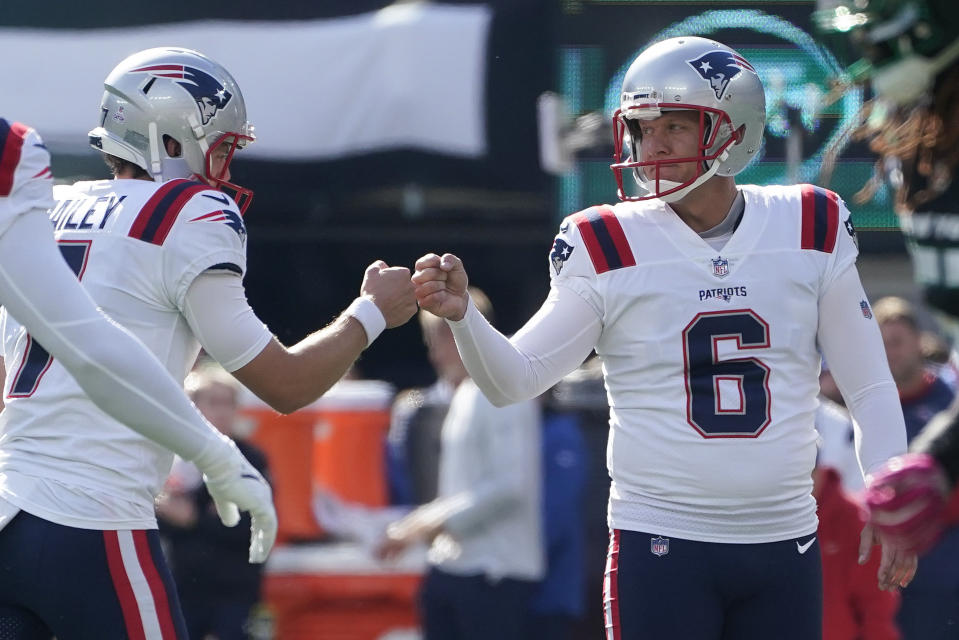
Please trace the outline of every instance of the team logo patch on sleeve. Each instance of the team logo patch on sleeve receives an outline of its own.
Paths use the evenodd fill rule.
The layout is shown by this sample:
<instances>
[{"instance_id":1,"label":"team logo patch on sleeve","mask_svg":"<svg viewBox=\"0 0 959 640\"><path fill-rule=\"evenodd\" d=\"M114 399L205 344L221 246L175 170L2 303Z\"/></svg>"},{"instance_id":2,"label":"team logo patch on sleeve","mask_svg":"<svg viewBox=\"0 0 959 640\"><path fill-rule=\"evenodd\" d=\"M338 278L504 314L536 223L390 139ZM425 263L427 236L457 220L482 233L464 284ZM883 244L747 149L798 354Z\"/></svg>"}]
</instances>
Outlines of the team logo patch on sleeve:
<instances>
[{"instance_id":1,"label":"team logo patch on sleeve","mask_svg":"<svg viewBox=\"0 0 959 640\"><path fill-rule=\"evenodd\" d=\"M242 241L245 242L247 234L244 223L240 215L236 212L227 209L216 211L192 218L189 222L222 222L235 231Z\"/></svg>"},{"instance_id":2,"label":"team logo patch on sleeve","mask_svg":"<svg viewBox=\"0 0 959 640\"><path fill-rule=\"evenodd\" d=\"M858 250L859 246L859 242L855 227L852 220L851 215L844 221L844 226L848 234L851 238Z\"/></svg>"},{"instance_id":3,"label":"team logo patch on sleeve","mask_svg":"<svg viewBox=\"0 0 959 640\"><path fill-rule=\"evenodd\" d=\"M559 275L565 263L569 258L575 248L560 238L556 238L554 242L550 256L550 260L556 274Z\"/></svg>"}]
</instances>

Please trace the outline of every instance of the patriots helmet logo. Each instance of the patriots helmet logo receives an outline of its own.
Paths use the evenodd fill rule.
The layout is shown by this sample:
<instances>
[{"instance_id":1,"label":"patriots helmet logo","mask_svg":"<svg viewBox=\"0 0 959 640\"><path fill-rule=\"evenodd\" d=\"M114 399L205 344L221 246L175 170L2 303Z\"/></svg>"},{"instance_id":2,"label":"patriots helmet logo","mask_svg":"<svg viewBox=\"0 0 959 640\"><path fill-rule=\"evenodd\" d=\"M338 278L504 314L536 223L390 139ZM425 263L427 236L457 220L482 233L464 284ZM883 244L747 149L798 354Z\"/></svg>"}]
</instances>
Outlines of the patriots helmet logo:
<instances>
[{"instance_id":1,"label":"patriots helmet logo","mask_svg":"<svg viewBox=\"0 0 959 640\"><path fill-rule=\"evenodd\" d=\"M566 242L560 238L556 238L553 245L550 255L550 261L557 275L559 275L565 262L570 256L574 248Z\"/></svg>"},{"instance_id":2,"label":"patriots helmet logo","mask_svg":"<svg viewBox=\"0 0 959 640\"><path fill-rule=\"evenodd\" d=\"M756 73L754 68L743 57L728 51L717 50L708 52L693 60L688 60L687 63L706 81L711 85L718 100L722 98L731 80L745 70Z\"/></svg>"},{"instance_id":3,"label":"patriots helmet logo","mask_svg":"<svg viewBox=\"0 0 959 640\"><path fill-rule=\"evenodd\" d=\"M156 78L171 78L194 98L201 116L202 124L207 125L216 114L218 110L224 108L232 98L232 94L215 78L207 73L194 67L178 64L159 64L134 69L133 72L145 72Z\"/></svg>"},{"instance_id":4,"label":"patriots helmet logo","mask_svg":"<svg viewBox=\"0 0 959 640\"><path fill-rule=\"evenodd\" d=\"M190 220L190 222L198 222L202 221L215 222L222 222L235 231L242 241L245 242L247 232L242 217L236 212L229 209L224 209L205 214L197 217Z\"/></svg>"}]
</instances>

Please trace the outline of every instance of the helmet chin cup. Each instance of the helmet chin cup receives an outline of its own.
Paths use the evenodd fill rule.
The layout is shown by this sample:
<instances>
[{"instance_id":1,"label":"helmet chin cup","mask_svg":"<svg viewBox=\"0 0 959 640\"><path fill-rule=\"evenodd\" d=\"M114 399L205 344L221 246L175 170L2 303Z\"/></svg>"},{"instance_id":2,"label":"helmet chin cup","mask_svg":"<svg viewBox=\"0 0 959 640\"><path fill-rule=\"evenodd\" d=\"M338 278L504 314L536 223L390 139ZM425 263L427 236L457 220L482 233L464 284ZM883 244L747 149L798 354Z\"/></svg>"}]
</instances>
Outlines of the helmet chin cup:
<instances>
[{"instance_id":1,"label":"helmet chin cup","mask_svg":"<svg viewBox=\"0 0 959 640\"><path fill-rule=\"evenodd\" d=\"M639 185L648 195L629 199L643 200L657 198L668 203L677 202L715 175L721 162L729 153L724 151L720 157L713 161L708 169L694 178L683 183L660 179L657 186L657 181L647 179L641 168L634 169L633 174L636 181Z\"/></svg>"}]
</instances>

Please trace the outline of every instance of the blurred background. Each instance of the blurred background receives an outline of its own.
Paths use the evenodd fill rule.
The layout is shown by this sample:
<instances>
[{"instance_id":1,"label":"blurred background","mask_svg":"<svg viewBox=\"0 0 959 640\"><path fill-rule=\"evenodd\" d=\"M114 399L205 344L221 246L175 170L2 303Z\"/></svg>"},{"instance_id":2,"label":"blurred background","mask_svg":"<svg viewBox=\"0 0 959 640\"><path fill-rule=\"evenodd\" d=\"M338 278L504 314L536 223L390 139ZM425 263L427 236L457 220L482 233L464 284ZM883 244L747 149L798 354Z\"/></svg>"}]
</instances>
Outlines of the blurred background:
<instances>
[{"instance_id":1,"label":"blurred background","mask_svg":"<svg viewBox=\"0 0 959 640\"><path fill-rule=\"evenodd\" d=\"M512 332L539 306L547 290L546 254L560 219L591 204L616 201L609 167L612 152L610 119L623 71L650 41L683 33L710 35L738 49L755 65L767 88L767 135L762 157L741 176L740 182L813 182L828 146L843 149L830 184L849 204L859 229L882 229L885 233L862 235L865 264L879 253L899 261L902 245L885 188L866 204L852 203L852 196L873 173L868 151L847 142L852 117L865 97L853 90L820 113L816 108L840 62L812 30L812 1L711 2L595 0L494 0L487 2L386 2L382 0L287 0L281 3L169 0L163 3L94 1L77 4L60 0L48 3L6 2L0 22L0 56L18 63L6 66L2 108L7 117L32 123L44 135L52 151L57 180L107 176L98 154L87 147L86 134L96 123L102 78L124 56L149 46L176 45L199 49L228 68L241 86L259 139L233 163L235 182L255 189L255 200L247 215L250 262L246 285L253 308L287 344L326 324L356 295L364 267L376 258L407 266L426 251L453 251L465 259L474 283L484 288L496 303L501 329ZM364 375L403 386L426 383L431 376L415 326L386 333L359 363ZM879 281L894 286L884 268Z\"/></svg>"},{"instance_id":2,"label":"blurred background","mask_svg":"<svg viewBox=\"0 0 959 640\"><path fill-rule=\"evenodd\" d=\"M757 70L767 90L767 131L762 153L736 181L746 184L814 182L838 191L850 208L861 239L860 271L871 299L892 294L919 301L886 186L862 202L853 197L873 175L874 159L863 145L850 140L856 114L869 94L852 88L823 108L830 78L851 62L840 46L817 36L811 20L816 1L552 0L423 1L317 0L166 0L161 3L50 0L44 3L4 2L0 18L0 59L5 60L0 114L35 126L48 142L58 182L109 176L99 153L87 147L87 132L97 124L102 81L112 66L134 51L163 44L198 49L228 68L241 87L258 140L232 163L233 181L256 192L247 216L249 268L245 283L251 306L283 342L289 345L331 321L357 295L364 268L375 259L408 266L427 251L454 252L464 259L472 281L493 299L499 329L511 334L540 306L548 290L547 253L562 218L592 204L615 202L611 125L622 75L637 53L656 40L683 34L711 36L737 49ZM384 452L397 390L429 386L436 379L416 321L383 334L358 362L355 382L341 385L314 406L284 418L242 395L236 438L248 433L268 457L281 522L280 544L266 569L265 606L247 632L255 638L416 639L415 597L423 552L392 564L377 563L369 551L397 505ZM589 375L584 392L574 384L552 409L579 412L585 480L579 480L581 581L587 583L567 638L600 637L606 494L604 394ZM818 172L835 160L828 182Z\"/></svg>"}]
</instances>

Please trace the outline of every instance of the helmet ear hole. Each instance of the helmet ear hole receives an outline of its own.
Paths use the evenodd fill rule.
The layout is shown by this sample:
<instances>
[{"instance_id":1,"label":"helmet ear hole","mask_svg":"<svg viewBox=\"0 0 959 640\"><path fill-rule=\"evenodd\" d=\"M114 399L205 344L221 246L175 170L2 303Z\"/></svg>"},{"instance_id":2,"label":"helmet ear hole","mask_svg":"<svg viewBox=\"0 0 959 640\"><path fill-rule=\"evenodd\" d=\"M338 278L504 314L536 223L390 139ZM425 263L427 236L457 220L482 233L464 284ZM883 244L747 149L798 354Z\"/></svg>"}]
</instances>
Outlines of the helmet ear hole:
<instances>
[{"instance_id":1,"label":"helmet ear hole","mask_svg":"<svg viewBox=\"0 0 959 640\"><path fill-rule=\"evenodd\" d=\"M182 153L182 147L177 140L166 134L164 134L162 138L167 155L172 158L180 157Z\"/></svg>"},{"instance_id":2,"label":"helmet ear hole","mask_svg":"<svg viewBox=\"0 0 959 640\"><path fill-rule=\"evenodd\" d=\"M733 132L732 136L735 141L735 144L739 144L744 140L746 131L746 124L744 123L738 128Z\"/></svg>"}]
</instances>

